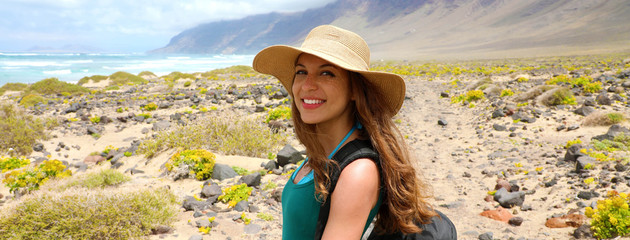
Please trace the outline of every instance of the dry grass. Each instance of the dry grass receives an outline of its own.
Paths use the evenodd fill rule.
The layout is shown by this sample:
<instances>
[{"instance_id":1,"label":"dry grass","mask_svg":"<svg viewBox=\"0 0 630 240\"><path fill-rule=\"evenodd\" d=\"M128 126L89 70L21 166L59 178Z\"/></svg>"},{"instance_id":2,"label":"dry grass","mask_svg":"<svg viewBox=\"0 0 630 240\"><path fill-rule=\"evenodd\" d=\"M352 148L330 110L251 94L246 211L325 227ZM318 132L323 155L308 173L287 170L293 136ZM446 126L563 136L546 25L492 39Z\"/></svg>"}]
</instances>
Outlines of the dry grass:
<instances>
[{"instance_id":1,"label":"dry grass","mask_svg":"<svg viewBox=\"0 0 630 240\"><path fill-rule=\"evenodd\" d=\"M170 225L177 213L176 196L169 190L164 188L150 189L133 189L125 190L108 188L88 190L84 188L71 188L60 192L52 191L39 191L25 196L8 206L5 206L0 214L0 239L135 239L147 236L159 225Z\"/></svg>"},{"instance_id":2,"label":"dry grass","mask_svg":"<svg viewBox=\"0 0 630 240\"><path fill-rule=\"evenodd\" d=\"M585 126L610 126L614 124L618 124L627 121L628 117L623 114L624 113L616 112L596 112L589 115L582 120L582 125Z\"/></svg>"},{"instance_id":3,"label":"dry grass","mask_svg":"<svg viewBox=\"0 0 630 240\"><path fill-rule=\"evenodd\" d=\"M554 88L556 88L555 86L543 85L539 85L535 87L526 92L522 93L519 94L514 97L514 100L520 102L532 100L546 92Z\"/></svg>"}]
</instances>

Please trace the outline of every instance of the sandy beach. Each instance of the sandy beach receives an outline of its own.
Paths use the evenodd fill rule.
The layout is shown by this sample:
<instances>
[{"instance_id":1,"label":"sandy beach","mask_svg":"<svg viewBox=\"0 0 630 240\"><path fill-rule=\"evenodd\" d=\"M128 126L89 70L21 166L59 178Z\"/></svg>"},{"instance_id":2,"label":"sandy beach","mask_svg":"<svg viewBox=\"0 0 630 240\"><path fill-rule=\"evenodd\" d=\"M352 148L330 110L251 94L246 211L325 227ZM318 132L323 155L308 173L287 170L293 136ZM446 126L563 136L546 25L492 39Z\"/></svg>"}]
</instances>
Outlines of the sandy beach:
<instances>
[{"instance_id":1,"label":"sandy beach","mask_svg":"<svg viewBox=\"0 0 630 240\"><path fill-rule=\"evenodd\" d=\"M576 171L577 161L567 160L567 142L580 139L584 148L590 148L593 137L604 135L611 129L611 125L589 126L585 122L590 114L617 112L629 118L630 108L630 69L605 70L601 68L587 72L543 69L483 74L470 73L459 75L424 76L404 75L407 86L407 94L401 112L394 118L417 160L415 164L423 179L432 185L434 198L431 203L454 222L460 239L572 239L577 227L590 222L588 218L560 227L549 227L547 221L574 213L584 216L585 208L604 198L608 191L630 192L630 171L628 151L611 153L610 161L592 161L592 167ZM117 90L103 90L111 84L107 81L89 82L82 87L102 92L76 97L57 97L46 104L21 109L38 117L54 117L61 123L51 131L49 139L40 141L43 147L27 156L34 162L48 157L64 161L75 177L112 167L132 178L116 188L149 188L168 187L179 199L179 211L175 221L164 233L151 235L149 239L281 239L282 223L281 207L278 196L287 180L287 173L296 164L288 164L275 170L264 167L276 157L233 155L210 149L216 156L216 163L243 168L253 173L259 171L267 172L254 187L245 210L238 211L221 202L207 203L204 208L187 210L184 204L194 196L205 202L201 192L204 182L190 178L174 180L163 166L178 149L165 149L151 158L134 152L131 156L116 156L93 163L85 159L95 152L100 153L109 146L128 151L158 134L179 130L178 117L188 125L208 119L232 117L266 126L264 122L269 110L279 106L288 106L276 80L262 75L239 77L222 76L220 81L199 78L176 80L172 86L165 85L162 77L147 77L149 83L122 86ZM586 94L574 87L576 104L543 105L540 98L516 101L533 89L560 74L576 77L587 76L603 85L601 91ZM300 152L304 149L293 136L290 120L279 121L279 133L287 138L286 143ZM452 99L472 90L481 90L485 94L482 100L456 102ZM0 188L3 197L2 209L20 203L3 183ZM238 184L245 175L211 180L223 189ZM152 102L160 105L148 120L136 118L144 106ZM483 211L505 208L509 217L497 220L482 215ZM18 106L19 92L5 92L0 101ZM506 196L516 196L513 204L499 202L496 198L502 186ZM209 234L200 233L199 226L209 217L214 217ZM592 111L585 116L577 114L576 110L587 105ZM68 111L72 104L86 102L78 111ZM626 119L616 125L627 131L630 125ZM95 116L111 120L94 123L88 119ZM514 95L500 96L503 89L511 89ZM263 220L260 213L270 214L273 219ZM284 145L274 147L273 155L277 155ZM248 225L243 222L242 213L252 221ZM88 133L90 127L97 131L98 135ZM596 179L594 183L585 183L588 178ZM213 93L199 93L201 88ZM599 101L606 96L609 102ZM265 187L272 182L276 187Z\"/></svg>"}]
</instances>

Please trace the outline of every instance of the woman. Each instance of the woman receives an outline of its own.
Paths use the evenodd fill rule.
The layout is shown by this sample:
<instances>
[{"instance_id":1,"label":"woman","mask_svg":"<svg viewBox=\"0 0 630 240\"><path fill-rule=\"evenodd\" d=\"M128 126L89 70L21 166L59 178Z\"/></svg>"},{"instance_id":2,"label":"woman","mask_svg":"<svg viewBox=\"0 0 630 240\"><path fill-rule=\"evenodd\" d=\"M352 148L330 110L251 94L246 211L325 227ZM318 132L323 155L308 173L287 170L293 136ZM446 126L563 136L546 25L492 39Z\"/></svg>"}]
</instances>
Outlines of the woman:
<instances>
[{"instance_id":1,"label":"woman","mask_svg":"<svg viewBox=\"0 0 630 240\"><path fill-rule=\"evenodd\" d=\"M425 223L436 214L426 201L427 185L419 181L412 166L406 145L392 119L401 107L405 96L405 84L402 78L394 74L369 70L369 49L365 41L355 33L328 24L313 28L300 48L279 45L268 47L257 54L253 62L253 68L259 72L275 76L291 94L293 119L297 137L306 148L307 160L294 172L284 189L282 198L283 214L283 239L313 239L316 234L321 234L322 239L359 239L377 214L377 230L386 233L400 232L411 233L422 231L415 222ZM339 149L354 141L367 140L379 157L356 159L344 168L338 178L334 191L330 192L331 174L338 165L332 158ZM316 227L320 208L329 199L330 208L323 232L317 233Z\"/></svg>"}]
</instances>

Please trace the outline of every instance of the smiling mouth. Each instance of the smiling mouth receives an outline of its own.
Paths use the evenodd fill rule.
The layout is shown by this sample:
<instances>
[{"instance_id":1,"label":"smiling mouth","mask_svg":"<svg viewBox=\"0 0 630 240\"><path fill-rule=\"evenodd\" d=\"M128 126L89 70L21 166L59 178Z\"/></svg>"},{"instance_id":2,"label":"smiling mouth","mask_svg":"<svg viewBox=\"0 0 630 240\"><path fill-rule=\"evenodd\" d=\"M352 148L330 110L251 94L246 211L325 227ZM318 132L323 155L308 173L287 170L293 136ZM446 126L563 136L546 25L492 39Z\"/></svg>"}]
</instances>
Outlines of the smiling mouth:
<instances>
[{"instance_id":1,"label":"smiling mouth","mask_svg":"<svg viewBox=\"0 0 630 240\"><path fill-rule=\"evenodd\" d=\"M303 102L306 104L321 104L325 102L324 100L308 99L303 99Z\"/></svg>"}]
</instances>

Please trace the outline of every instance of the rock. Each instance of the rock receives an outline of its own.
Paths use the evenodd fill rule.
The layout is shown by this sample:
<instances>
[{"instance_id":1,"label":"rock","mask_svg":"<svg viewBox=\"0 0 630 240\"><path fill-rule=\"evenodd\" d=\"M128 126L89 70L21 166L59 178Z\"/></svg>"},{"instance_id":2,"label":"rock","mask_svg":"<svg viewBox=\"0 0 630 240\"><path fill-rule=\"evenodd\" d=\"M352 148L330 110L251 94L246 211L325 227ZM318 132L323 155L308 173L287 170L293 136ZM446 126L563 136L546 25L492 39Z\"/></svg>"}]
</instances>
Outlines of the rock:
<instances>
[{"instance_id":1,"label":"rock","mask_svg":"<svg viewBox=\"0 0 630 240\"><path fill-rule=\"evenodd\" d=\"M487 210L481 213L480 215L486 217L499 221L508 223L509 219L510 219L514 217L508 210L501 207L496 208L498 209L492 210Z\"/></svg>"},{"instance_id":2,"label":"rock","mask_svg":"<svg viewBox=\"0 0 630 240\"><path fill-rule=\"evenodd\" d=\"M584 99L584 106L587 106L592 107L596 105L596 101L592 97L588 97Z\"/></svg>"},{"instance_id":3,"label":"rock","mask_svg":"<svg viewBox=\"0 0 630 240\"><path fill-rule=\"evenodd\" d=\"M234 206L234 210L238 212L250 211L249 210L249 205L248 201L244 201L244 200L239 202Z\"/></svg>"},{"instance_id":4,"label":"rock","mask_svg":"<svg viewBox=\"0 0 630 240\"><path fill-rule=\"evenodd\" d=\"M523 203L525 199L525 193L520 191L518 192L508 192L508 190L504 188L500 188L502 189L497 190L494 196L494 200L498 202L502 207L506 208L510 208L514 206L522 206Z\"/></svg>"},{"instance_id":5,"label":"rock","mask_svg":"<svg viewBox=\"0 0 630 240\"><path fill-rule=\"evenodd\" d=\"M550 228L557 228L574 227L578 227L582 225L587 222L587 218L585 215L579 214L570 214L559 217L553 217L546 220L545 226L549 227Z\"/></svg>"},{"instance_id":6,"label":"rock","mask_svg":"<svg viewBox=\"0 0 630 240\"><path fill-rule=\"evenodd\" d=\"M590 200L591 198L598 197L599 195L599 194L593 191L580 191L577 196L577 197L581 199Z\"/></svg>"},{"instance_id":7,"label":"rock","mask_svg":"<svg viewBox=\"0 0 630 240\"><path fill-rule=\"evenodd\" d=\"M617 163L614 167L616 171L621 172L623 172L627 170L627 166L624 165L620 163Z\"/></svg>"},{"instance_id":8,"label":"rock","mask_svg":"<svg viewBox=\"0 0 630 240\"><path fill-rule=\"evenodd\" d=\"M179 166L174 168L170 171L167 173L169 177L173 179L173 181L178 181L176 180L184 179L188 178L190 173L190 169L189 165L183 164Z\"/></svg>"},{"instance_id":9,"label":"rock","mask_svg":"<svg viewBox=\"0 0 630 240\"><path fill-rule=\"evenodd\" d=\"M556 130L557 131L561 131L567 128L566 127L565 125L561 125L557 127Z\"/></svg>"},{"instance_id":10,"label":"rock","mask_svg":"<svg viewBox=\"0 0 630 240\"><path fill-rule=\"evenodd\" d=\"M498 118L505 117L506 115L505 111L503 110L497 109L499 110L496 110L492 112L492 116L491 116L494 120L494 118Z\"/></svg>"},{"instance_id":11,"label":"rock","mask_svg":"<svg viewBox=\"0 0 630 240\"><path fill-rule=\"evenodd\" d=\"M439 119L438 121L438 125L443 126L449 125L448 124L448 122L447 121L443 119Z\"/></svg>"},{"instance_id":12,"label":"rock","mask_svg":"<svg viewBox=\"0 0 630 240\"><path fill-rule=\"evenodd\" d=\"M506 131L507 129L505 125L497 124L493 124L493 129L497 131Z\"/></svg>"},{"instance_id":13,"label":"rock","mask_svg":"<svg viewBox=\"0 0 630 240\"><path fill-rule=\"evenodd\" d=\"M196 219L195 224L197 228L202 227L210 227L212 226L208 218L201 218L197 220Z\"/></svg>"},{"instance_id":14,"label":"rock","mask_svg":"<svg viewBox=\"0 0 630 240\"><path fill-rule=\"evenodd\" d=\"M503 179L497 179L497 184L495 186L495 190L500 190L498 189L504 188L509 191L510 191L511 187L509 182Z\"/></svg>"},{"instance_id":15,"label":"rock","mask_svg":"<svg viewBox=\"0 0 630 240\"><path fill-rule=\"evenodd\" d=\"M273 190L271 194L272 198L273 199L277 202L281 202L282 200L282 194L283 188L277 188Z\"/></svg>"},{"instance_id":16,"label":"rock","mask_svg":"<svg viewBox=\"0 0 630 240\"><path fill-rule=\"evenodd\" d=\"M103 157L99 155L92 155L84 158L83 162L87 164L95 164L97 165L103 162L107 160Z\"/></svg>"},{"instance_id":17,"label":"rock","mask_svg":"<svg viewBox=\"0 0 630 240\"><path fill-rule=\"evenodd\" d=\"M277 168L278 168L276 162L272 160L270 161L269 161L264 165L264 169L268 171L272 171Z\"/></svg>"},{"instance_id":18,"label":"rock","mask_svg":"<svg viewBox=\"0 0 630 240\"><path fill-rule=\"evenodd\" d=\"M580 156L577 158L576 165L576 172L581 172L579 171L590 167L586 167L588 166L593 166L593 165L596 161L596 159L592 157L588 156Z\"/></svg>"},{"instance_id":19,"label":"rock","mask_svg":"<svg viewBox=\"0 0 630 240\"><path fill-rule=\"evenodd\" d=\"M100 131L96 128L93 126L88 126L87 129L87 134L91 135L94 134L100 134Z\"/></svg>"},{"instance_id":20,"label":"rock","mask_svg":"<svg viewBox=\"0 0 630 240\"><path fill-rule=\"evenodd\" d=\"M220 196L222 193L221 187L216 183L212 183L210 184L205 184L202 189L200 195L203 198L209 198L217 196Z\"/></svg>"},{"instance_id":21,"label":"rock","mask_svg":"<svg viewBox=\"0 0 630 240\"><path fill-rule=\"evenodd\" d=\"M574 125L570 125L567 129L567 131L570 131L579 129L580 125L579 127L579 124L572 124Z\"/></svg>"},{"instance_id":22,"label":"rock","mask_svg":"<svg viewBox=\"0 0 630 240\"><path fill-rule=\"evenodd\" d=\"M449 98L450 94L449 96L449 93L445 92L441 92L440 95L440 97L445 98Z\"/></svg>"},{"instance_id":23,"label":"rock","mask_svg":"<svg viewBox=\"0 0 630 240\"><path fill-rule=\"evenodd\" d=\"M592 138L597 140L602 141L606 139L608 140L612 140L618 135L622 133L623 133L627 136L629 136L630 134L630 129L627 128L617 124L613 124L608 130L606 134L596 136Z\"/></svg>"},{"instance_id":24,"label":"rock","mask_svg":"<svg viewBox=\"0 0 630 240\"><path fill-rule=\"evenodd\" d=\"M203 240L203 236L201 235L193 235L187 240Z\"/></svg>"},{"instance_id":25,"label":"rock","mask_svg":"<svg viewBox=\"0 0 630 240\"><path fill-rule=\"evenodd\" d=\"M282 167L287 164L291 163L295 164L300 161L303 160L302 154L290 145L288 144L277 153L277 159L278 165Z\"/></svg>"},{"instance_id":26,"label":"rock","mask_svg":"<svg viewBox=\"0 0 630 240\"><path fill-rule=\"evenodd\" d=\"M163 120L158 122L157 122L153 124L152 130L155 131L161 131L166 130L170 128L171 124L169 121Z\"/></svg>"},{"instance_id":27,"label":"rock","mask_svg":"<svg viewBox=\"0 0 630 240\"><path fill-rule=\"evenodd\" d=\"M612 104L612 100L610 99L606 93L600 93L596 98L597 103L600 105L610 105Z\"/></svg>"},{"instance_id":28,"label":"rock","mask_svg":"<svg viewBox=\"0 0 630 240\"><path fill-rule=\"evenodd\" d=\"M160 234L164 234L171 233L173 229L170 227L166 225L159 225L154 228L150 230L153 232L151 233L155 235Z\"/></svg>"},{"instance_id":29,"label":"rock","mask_svg":"<svg viewBox=\"0 0 630 240\"><path fill-rule=\"evenodd\" d=\"M217 163L218 164L215 164L212 176L212 179L216 179L220 181L238 176L238 174L229 165Z\"/></svg>"},{"instance_id":30,"label":"rock","mask_svg":"<svg viewBox=\"0 0 630 240\"><path fill-rule=\"evenodd\" d=\"M587 116L595 111L594 107L586 106L585 105L573 111L576 114L583 116Z\"/></svg>"},{"instance_id":31,"label":"rock","mask_svg":"<svg viewBox=\"0 0 630 240\"><path fill-rule=\"evenodd\" d=\"M575 239L582 239L580 238L592 239L593 237L591 230L591 225L587 224L582 224L584 225L579 226L572 234Z\"/></svg>"},{"instance_id":32,"label":"rock","mask_svg":"<svg viewBox=\"0 0 630 240\"><path fill-rule=\"evenodd\" d=\"M546 182L544 183L545 187L548 187L546 188L553 186L557 184L557 180L555 179L550 180L552 181Z\"/></svg>"},{"instance_id":33,"label":"rock","mask_svg":"<svg viewBox=\"0 0 630 240\"><path fill-rule=\"evenodd\" d=\"M493 240L493 233L491 232L487 232L482 234L481 233L478 237L478 240Z\"/></svg>"},{"instance_id":34,"label":"rock","mask_svg":"<svg viewBox=\"0 0 630 240\"><path fill-rule=\"evenodd\" d=\"M187 211L199 211L208 208L209 204L209 203L203 201L199 201L195 199L195 198L191 196L187 196L184 200L182 204L182 207Z\"/></svg>"},{"instance_id":35,"label":"rock","mask_svg":"<svg viewBox=\"0 0 630 240\"><path fill-rule=\"evenodd\" d=\"M253 224L249 223L251 224L245 225L244 230L245 233L248 234L258 234L262 229L263 228L259 225L257 224Z\"/></svg>"},{"instance_id":36,"label":"rock","mask_svg":"<svg viewBox=\"0 0 630 240\"><path fill-rule=\"evenodd\" d=\"M510 219L509 219L508 223L513 226L520 226L522 224L523 220L523 218L519 217L514 217Z\"/></svg>"},{"instance_id":37,"label":"rock","mask_svg":"<svg viewBox=\"0 0 630 240\"><path fill-rule=\"evenodd\" d=\"M259 104L255 106L255 108L254 112L264 112L265 110L265 109L264 105Z\"/></svg>"},{"instance_id":38,"label":"rock","mask_svg":"<svg viewBox=\"0 0 630 240\"><path fill-rule=\"evenodd\" d=\"M33 151L38 152L40 152L44 150L44 145L41 143L38 142L34 144L33 147Z\"/></svg>"},{"instance_id":39,"label":"rock","mask_svg":"<svg viewBox=\"0 0 630 240\"><path fill-rule=\"evenodd\" d=\"M261 182L261 176L260 172L256 172L242 177L240 180L242 182L247 184L247 186L252 187L259 186Z\"/></svg>"},{"instance_id":40,"label":"rock","mask_svg":"<svg viewBox=\"0 0 630 240\"><path fill-rule=\"evenodd\" d=\"M580 144L574 144L568 148L564 158L566 162L567 161L572 162L576 161L578 157L583 156L587 156L579 151L584 147Z\"/></svg>"}]
</instances>

